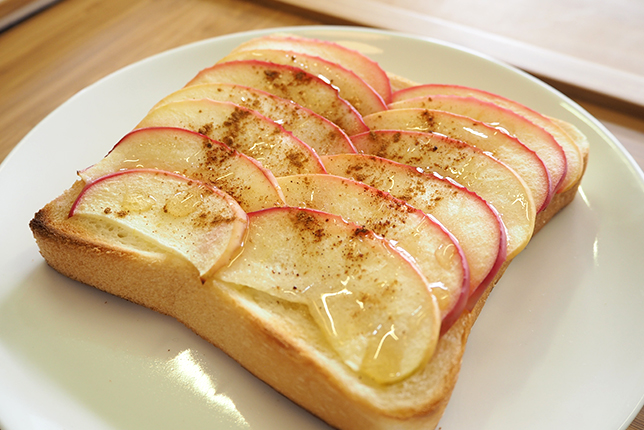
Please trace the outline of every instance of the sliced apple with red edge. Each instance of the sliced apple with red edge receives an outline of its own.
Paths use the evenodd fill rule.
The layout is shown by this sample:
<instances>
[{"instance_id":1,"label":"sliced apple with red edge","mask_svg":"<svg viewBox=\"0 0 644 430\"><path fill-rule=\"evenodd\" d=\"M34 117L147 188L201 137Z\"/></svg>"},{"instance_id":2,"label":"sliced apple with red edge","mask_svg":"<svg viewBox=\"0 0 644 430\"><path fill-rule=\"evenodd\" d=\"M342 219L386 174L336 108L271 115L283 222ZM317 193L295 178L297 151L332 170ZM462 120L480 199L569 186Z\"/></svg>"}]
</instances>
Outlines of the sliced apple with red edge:
<instances>
[{"instance_id":1,"label":"sliced apple with red edge","mask_svg":"<svg viewBox=\"0 0 644 430\"><path fill-rule=\"evenodd\" d=\"M435 351L440 329L440 310L426 280L415 265L394 248L389 242L360 226L346 221L339 216L304 208L287 207L269 209L249 214L248 236L240 256L214 275L218 281L249 288L271 295L278 301L287 301L307 309L331 347L349 368L380 383L391 383L405 378L428 361Z\"/></svg>"},{"instance_id":2,"label":"sliced apple with red edge","mask_svg":"<svg viewBox=\"0 0 644 430\"><path fill-rule=\"evenodd\" d=\"M304 207L332 213L366 228L389 241L396 247L409 254L429 283L438 302L442 317L441 332L447 331L460 315L465 307L469 293L469 272L467 261L457 240L434 218L387 193L363 183L338 176L326 174L310 174L281 177L278 181L289 206Z\"/></svg>"},{"instance_id":3,"label":"sliced apple with red edge","mask_svg":"<svg viewBox=\"0 0 644 430\"><path fill-rule=\"evenodd\" d=\"M288 132L283 127L255 111L232 103L202 99L171 102L153 109L146 115L136 128L158 127L172 127L183 128L203 134L255 159L277 176L305 173L324 173L324 168L318 156L312 148Z\"/></svg>"},{"instance_id":4,"label":"sliced apple with red edge","mask_svg":"<svg viewBox=\"0 0 644 430\"><path fill-rule=\"evenodd\" d=\"M366 130L362 117L352 105L340 97L337 89L318 77L296 67L255 60L241 60L218 64L200 71L186 86L218 82L243 85L262 90L282 98L290 100L309 109L333 122L349 135L361 132Z\"/></svg>"},{"instance_id":5,"label":"sliced apple with red edge","mask_svg":"<svg viewBox=\"0 0 644 430\"><path fill-rule=\"evenodd\" d=\"M489 152L515 170L530 186L538 211L545 209L565 175L567 169L565 155L558 143L545 130L512 111L475 98L449 95L433 95L403 100L390 105L390 109L418 108L441 112L432 114L433 126L431 131L444 134L464 141Z\"/></svg>"},{"instance_id":6,"label":"sliced apple with red edge","mask_svg":"<svg viewBox=\"0 0 644 430\"><path fill-rule=\"evenodd\" d=\"M271 49L286 50L318 56L324 59L338 64L355 73L370 85L383 99L387 103L392 101L391 83L387 74L378 63L357 50L336 42L303 37L289 34L274 34L253 39L240 45L232 51L234 53L247 50L264 49Z\"/></svg>"},{"instance_id":7,"label":"sliced apple with red edge","mask_svg":"<svg viewBox=\"0 0 644 430\"><path fill-rule=\"evenodd\" d=\"M589 147L589 142L587 136L581 132L581 130L571 123L567 121L558 118L550 117L546 117L570 137L581 151L582 158L587 158L590 148Z\"/></svg>"},{"instance_id":8,"label":"sliced apple with red edge","mask_svg":"<svg viewBox=\"0 0 644 430\"><path fill-rule=\"evenodd\" d=\"M232 52L217 63L239 60L249 60L254 59L279 64L292 65L319 77L337 88L341 97L349 102L362 116L387 109L387 105L379 94L368 84L354 72L336 63L328 61L320 57L288 50L262 49Z\"/></svg>"},{"instance_id":9,"label":"sliced apple with red edge","mask_svg":"<svg viewBox=\"0 0 644 430\"><path fill-rule=\"evenodd\" d=\"M246 212L254 211L271 207L285 205L284 197L273 174L252 158L230 148L222 143L195 132L184 129L169 127L154 127L134 130L120 140L104 159L77 174L88 183L104 175L122 170L141 168L156 169L174 172L217 187L235 199Z\"/></svg>"},{"instance_id":10,"label":"sliced apple with red edge","mask_svg":"<svg viewBox=\"0 0 644 430\"><path fill-rule=\"evenodd\" d=\"M566 173L556 192L563 192L569 190L579 179L583 173L584 164L583 159L585 154L570 136L556 123L544 115L520 103L502 96L487 91L466 86L441 84L426 84L411 87L397 91L394 95L393 101L398 101L410 98L440 94L446 94L462 96L470 96L485 101L493 103L501 107L511 110L544 129L553 136L565 154L566 162Z\"/></svg>"},{"instance_id":11,"label":"sliced apple with red edge","mask_svg":"<svg viewBox=\"0 0 644 430\"><path fill-rule=\"evenodd\" d=\"M332 122L310 110L288 100L257 89L242 85L223 83L212 83L185 87L167 96L154 106L157 107L171 102L194 99L209 99L217 101L230 102L256 111L279 124L296 137L309 145L320 155L355 152L355 149L346 133Z\"/></svg>"},{"instance_id":12,"label":"sliced apple with red edge","mask_svg":"<svg viewBox=\"0 0 644 430\"><path fill-rule=\"evenodd\" d=\"M458 184L446 178L442 178L430 173L426 173L417 168L383 158L364 154L340 154L321 157L329 173L359 181L386 192L420 210L435 217L457 240L462 249L467 260L470 273L470 297L467 301L472 305L497 275L507 256L507 242L505 226L497 212L482 198Z\"/></svg>"},{"instance_id":13,"label":"sliced apple with red edge","mask_svg":"<svg viewBox=\"0 0 644 430\"><path fill-rule=\"evenodd\" d=\"M509 167L480 149L457 140L440 135L429 133L393 130L374 130L354 140L354 144L359 151L396 161L450 178L477 194L493 206L499 213L507 230L508 242L507 250L508 258L513 258L529 243L534 230L536 215L536 208L530 191L524 181Z\"/></svg>"},{"instance_id":14,"label":"sliced apple with red edge","mask_svg":"<svg viewBox=\"0 0 644 430\"><path fill-rule=\"evenodd\" d=\"M372 130L398 130L440 134L439 141L445 136L461 141L489 153L515 171L524 181L531 193L536 209L544 208L551 198L554 191L551 187L549 171L536 153L525 146L519 140L488 125L465 116L443 111L419 108L400 108L386 111L367 116L365 120ZM562 167L565 171L565 161L562 154ZM352 140L365 138L364 133Z\"/></svg>"},{"instance_id":15,"label":"sliced apple with red edge","mask_svg":"<svg viewBox=\"0 0 644 430\"><path fill-rule=\"evenodd\" d=\"M203 279L229 263L240 251L246 233L248 221L246 214L232 197L219 190L208 185L173 173L150 169L136 169L117 172L99 178L89 184L82 190L70 210L69 217L79 219L98 220L108 228L112 225L122 226L147 238L163 248L182 255L196 267Z\"/></svg>"}]
</instances>

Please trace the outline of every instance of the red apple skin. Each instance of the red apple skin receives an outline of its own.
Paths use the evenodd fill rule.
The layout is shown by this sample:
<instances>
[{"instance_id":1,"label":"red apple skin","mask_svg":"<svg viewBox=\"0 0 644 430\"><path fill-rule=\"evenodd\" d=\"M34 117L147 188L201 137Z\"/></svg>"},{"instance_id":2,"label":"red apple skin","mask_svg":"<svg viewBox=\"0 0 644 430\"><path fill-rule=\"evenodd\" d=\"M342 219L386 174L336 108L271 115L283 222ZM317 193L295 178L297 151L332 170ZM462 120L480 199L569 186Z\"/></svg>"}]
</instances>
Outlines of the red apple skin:
<instances>
[{"instance_id":1,"label":"red apple skin","mask_svg":"<svg viewBox=\"0 0 644 430\"><path fill-rule=\"evenodd\" d=\"M300 68L257 60L240 60L216 64L211 67L202 70L185 86L215 82L232 83L253 87L292 101L311 110L335 123L349 135L368 130L360 114L354 107L341 97L336 89L328 83Z\"/></svg>"},{"instance_id":2,"label":"red apple skin","mask_svg":"<svg viewBox=\"0 0 644 430\"><path fill-rule=\"evenodd\" d=\"M284 206L284 197L272 172L265 168L256 160L202 134L186 129L171 127L148 127L133 130L120 139L103 160L78 172L80 176L87 182L109 173L103 163L109 160L110 155L125 147L126 157L130 160L142 145L158 148L161 142L171 141L175 145L188 147L190 151L204 150L207 155L194 164L194 168L190 168L180 162L185 158L175 153L168 159L151 164L141 165L139 159L136 163L132 162L108 167L114 171L137 168L152 168L179 173L221 189L234 197L247 212L270 206ZM243 175L228 170L232 163L244 166ZM250 193L245 191L249 182L258 186ZM217 166L228 166L222 169ZM193 162L198 157L192 157Z\"/></svg>"},{"instance_id":3,"label":"red apple skin","mask_svg":"<svg viewBox=\"0 0 644 430\"><path fill-rule=\"evenodd\" d=\"M390 103L392 99L391 83L387 74L376 61L357 51L334 42L312 38L306 38L293 35L270 35L251 40L237 47L234 51L253 49L282 49L319 56L329 61L337 63L357 74L377 91L386 103Z\"/></svg>"},{"instance_id":4,"label":"red apple skin","mask_svg":"<svg viewBox=\"0 0 644 430\"><path fill-rule=\"evenodd\" d=\"M441 315L435 296L431 293L431 287L416 265L388 241L361 226L347 221L339 216L316 210L293 207L267 209L249 214L248 251L216 275L222 281L254 287L280 298L308 305L313 318L333 347L350 368L381 383L398 381L417 369L431 357L435 350L440 335ZM327 296L341 290L351 296L336 305L351 313L343 312L335 331L331 306L327 307ZM384 332L395 328L400 337L394 337L382 350L385 361L383 366L369 367L368 361L380 359L380 352L374 355L388 335ZM333 344L338 337L344 338L343 342ZM391 359L385 359L388 355L398 350ZM255 275L263 272L266 276Z\"/></svg>"},{"instance_id":5,"label":"red apple skin","mask_svg":"<svg viewBox=\"0 0 644 430\"><path fill-rule=\"evenodd\" d=\"M206 98L214 101L235 103L246 108L254 110L278 123L295 136L313 148L320 155L339 153L356 152L347 134L334 123L309 109L265 91L238 84L222 83L209 83L185 87L171 94L160 101L154 107L160 106L175 101Z\"/></svg>"},{"instance_id":6,"label":"red apple skin","mask_svg":"<svg viewBox=\"0 0 644 430\"><path fill-rule=\"evenodd\" d=\"M354 145L360 152L374 155L406 164L453 179L485 199L498 210L507 230L508 244L508 257L513 258L526 246L533 232L536 213L534 201L528 187L517 173L499 160L484 151L465 142L441 135L419 131L383 129L378 129L360 135L361 139L354 139ZM428 122L423 114L425 109L404 109L395 114L403 120L405 111L419 111L420 115L409 120L409 124L424 126ZM385 116L396 111L391 110L381 113Z\"/></svg>"},{"instance_id":7,"label":"red apple skin","mask_svg":"<svg viewBox=\"0 0 644 430\"><path fill-rule=\"evenodd\" d=\"M360 205L353 196L368 195L377 202L376 206L388 208L397 208L397 212L413 214L419 218L424 219L437 230L437 234L444 235L457 252L459 264L462 268L463 275L456 298L443 317L441 328L441 332L447 331L462 313L466 306L470 290L470 284L469 269L466 256L456 237L448 230L433 216L411 206L402 200L395 197L389 193L355 180L339 176L326 174L322 175L312 174L314 175L296 175L288 177L283 177L277 182L284 181L281 186L286 196L287 205L298 206L297 200L289 196L289 181L316 181L318 185L312 186L317 192L328 193L325 200L319 200L323 205L314 204L310 206L307 200L306 208L327 211L343 217L349 221L358 223L388 239L397 240L397 235L390 237L387 214L383 217L358 210L358 220L337 206L329 203L330 200L341 199L343 195L349 195L354 203ZM419 266L430 283L434 280L421 263ZM401 247L405 248L405 244L400 240ZM409 251L413 258L418 255ZM388 210L383 210L385 214L389 213Z\"/></svg>"},{"instance_id":8,"label":"red apple skin","mask_svg":"<svg viewBox=\"0 0 644 430\"><path fill-rule=\"evenodd\" d=\"M387 109L387 105L381 96L370 85L354 72L337 63L332 62L318 56L286 50L266 49L258 49L256 50L240 51L231 54L217 63L238 60L256 59L281 64L291 65L302 68L315 75L322 77L340 90L340 95L355 107L362 116Z\"/></svg>"},{"instance_id":9,"label":"red apple skin","mask_svg":"<svg viewBox=\"0 0 644 430\"><path fill-rule=\"evenodd\" d=\"M191 189L198 188L208 193L209 197L202 195L202 203L212 209L213 198L217 200L217 205L223 205L224 209L216 208L217 213L207 212L202 212L195 218L191 220L188 229L195 229L195 219L199 224L200 233L199 237L200 243L195 243L186 237L185 231L171 240L171 244L165 244L173 250L186 244L193 245L191 250L180 252L193 263L201 273L202 281L208 278L221 267L226 265L239 251L245 238L248 226L248 215L231 196L220 190L206 183L192 179L176 173L154 169L130 169L115 172L101 177L90 183L85 185L70 208L68 216L72 217L78 213L78 209L86 200L92 198L92 191L103 182L116 178L130 176L136 181L141 180L143 184L150 186L142 176L149 174L156 178L160 176L170 177L182 183ZM154 212L138 217L145 219L145 229L153 228L147 232L155 236L159 235L163 225L161 220L151 221L149 214L154 218ZM188 216L201 205L189 206L187 213L176 212L172 211L172 204L169 208L167 200L162 209L156 208L158 212L169 213L173 216L181 217ZM121 189L118 194L111 192L119 201L129 195ZM170 198L177 198L177 187L175 182L169 192ZM101 207L105 201L99 198L97 201ZM152 193L151 188L145 188L145 193ZM107 211L100 210L101 215L106 215ZM154 197L151 206L158 202ZM205 256L205 261L199 260L201 256ZM121 217L117 211L116 218ZM167 187L163 192L168 193ZM177 210L182 211L181 205ZM117 200L111 202L118 204ZM165 242L162 238L160 244ZM223 233L220 226L224 227Z\"/></svg>"},{"instance_id":10,"label":"red apple skin","mask_svg":"<svg viewBox=\"0 0 644 430\"><path fill-rule=\"evenodd\" d=\"M566 132L549 118L518 102L488 91L461 85L441 84L423 84L397 91L393 96L394 102L414 97L439 94L469 96L494 103L498 105L512 110L543 128L554 137L564 153L566 161L566 171L559 184L555 184L556 193L560 193L568 190L581 176L583 172L583 156L582 151Z\"/></svg>"},{"instance_id":11,"label":"red apple skin","mask_svg":"<svg viewBox=\"0 0 644 430\"><path fill-rule=\"evenodd\" d=\"M168 132L191 135L200 139L205 139L213 145L228 147L224 143L214 140L207 136L191 130L174 127L148 127L146 128L141 128L133 130L120 139L117 143L108 153L108 155L118 146L127 141L131 138L139 134L162 132ZM254 164L258 169L262 171L270 182L277 186L277 183L274 176L256 160L231 148L230 149L231 151L235 151L236 154L246 159L250 163Z\"/></svg>"},{"instance_id":12,"label":"red apple skin","mask_svg":"<svg viewBox=\"0 0 644 430\"><path fill-rule=\"evenodd\" d=\"M540 127L509 109L501 107L493 103L466 96L440 95L423 96L402 100L389 105L390 109L419 108L431 110L437 123L443 122L460 126L471 127L464 117L473 120L471 126L489 136L482 143L491 139L497 139L502 151L497 153L497 148L485 148L512 167L515 167L515 159L520 167L517 171L529 183L534 182L533 194L538 212L546 208L555 193L557 184L561 183L566 171L565 157L558 144L550 134ZM503 158L510 148L517 155L511 159ZM552 157L554 152L555 158L550 158L547 166L539 154ZM439 127L437 131L444 134L445 127ZM528 165L518 160L530 160ZM495 134L496 130L500 130L504 133ZM467 142L478 146L478 142ZM471 135L476 140L476 134Z\"/></svg>"},{"instance_id":13,"label":"red apple skin","mask_svg":"<svg viewBox=\"0 0 644 430\"><path fill-rule=\"evenodd\" d=\"M469 269L465 271L468 275L464 277L460 295L452 308L442 319L440 333L441 335L447 332L454 324L466 309L467 309L470 298L469 297L469 287L470 283L469 276ZM459 257L463 263L464 266L467 267L467 260L461 247L457 246ZM444 231L451 237L455 244L459 244L456 239L448 230L443 227ZM435 218L431 217L437 224L442 226Z\"/></svg>"},{"instance_id":14,"label":"red apple skin","mask_svg":"<svg viewBox=\"0 0 644 430\"><path fill-rule=\"evenodd\" d=\"M512 168L530 189L536 211L551 197L551 183L549 171L540 157L516 138L498 130L480 121L455 113L421 107L403 107L377 113L364 117L364 121L371 129L371 133L383 133L393 130L400 130L402 134L423 133L462 142L477 148L486 153L491 153L495 159ZM565 169L565 161L562 156L556 165L555 173L562 173ZM369 133L362 133L352 137L352 141L359 136L363 137Z\"/></svg>"},{"instance_id":15,"label":"red apple skin","mask_svg":"<svg viewBox=\"0 0 644 430\"><path fill-rule=\"evenodd\" d=\"M500 240L498 252L498 257L495 262L490 271L480 284L472 291L470 292L467 300L466 309L471 311L489 286L494 280L506 261L507 257L507 234L505 228L500 229L502 239ZM495 213L500 225L504 226L500 216L493 206L489 205L490 209Z\"/></svg>"},{"instance_id":16,"label":"red apple skin","mask_svg":"<svg viewBox=\"0 0 644 430\"><path fill-rule=\"evenodd\" d=\"M93 186L101 182L115 177L140 172L147 172L156 174L160 174L177 178L187 182L194 182L212 191L213 193L221 195L225 194L220 190L206 183L185 177L185 176L172 172L155 169L147 169L135 169L123 170L107 174L98 178L90 183L86 184L79 194L69 210L68 217L72 217L74 214L79 202L81 201L85 193Z\"/></svg>"},{"instance_id":17,"label":"red apple skin","mask_svg":"<svg viewBox=\"0 0 644 430\"><path fill-rule=\"evenodd\" d=\"M229 102L220 102L207 99L173 101L152 109L135 128L160 127L158 126L185 128L197 132L224 143L236 150L257 159L276 176L298 173L324 173L324 168L317 153L307 144L303 142L274 121L255 111ZM256 144L260 142L269 143L280 148L279 153L275 147L267 148ZM297 157L290 159L284 151L292 151Z\"/></svg>"},{"instance_id":18,"label":"red apple skin","mask_svg":"<svg viewBox=\"0 0 644 430\"><path fill-rule=\"evenodd\" d=\"M479 196L451 179L442 177L428 172L421 172L417 168L373 155L359 154L342 154L331 156L321 157L331 174L336 174L378 187L376 184L371 184L360 168L363 163L374 164L378 170L386 172L395 171L400 171L406 176L426 181L434 182L440 186L465 195L467 199L471 199L484 209L489 219L494 220L494 228L499 234L498 241L495 246L496 253L493 260L484 273L481 280L472 281L467 297L480 293L478 298L494 279L507 259L507 235L504 224L498 212L487 202ZM340 160L339 165L346 160L348 166L357 166L358 170L351 168L349 172L342 172L336 171L336 160ZM405 201L405 196L398 196L393 192L393 196ZM468 297L468 302L475 301Z\"/></svg>"}]
</instances>

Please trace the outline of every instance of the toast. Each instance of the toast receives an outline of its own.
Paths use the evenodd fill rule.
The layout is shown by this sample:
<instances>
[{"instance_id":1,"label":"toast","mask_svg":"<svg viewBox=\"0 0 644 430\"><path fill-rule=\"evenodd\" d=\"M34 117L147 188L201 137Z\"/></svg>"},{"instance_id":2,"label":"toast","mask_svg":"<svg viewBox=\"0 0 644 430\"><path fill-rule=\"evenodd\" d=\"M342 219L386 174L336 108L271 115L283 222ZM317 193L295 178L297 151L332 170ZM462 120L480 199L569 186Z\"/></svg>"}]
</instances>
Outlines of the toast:
<instances>
[{"instance_id":1,"label":"toast","mask_svg":"<svg viewBox=\"0 0 644 430\"><path fill-rule=\"evenodd\" d=\"M505 257L492 276L464 303L451 322L445 324L430 356L409 374L392 381L380 382L344 362L308 308L300 303L280 299L259 289L223 281L198 268L189 258L127 225L110 223L106 226L101 217L70 217L83 191L97 181L90 169L66 191L35 214L29 225L42 255L52 268L70 278L175 318L237 361L253 374L293 401L338 429L432 429L438 424L457 380L468 336L490 292L512 260ZM582 170L564 190L553 194L547 205L535 214L532 229L533 235L573 199L582 178L588 155L588 146L575 144L582 161ZM227 184L210 181L202 175L185 169L180 172L195 180L211 183L232 196L243 194L238 184L227 192ZM294 47L276 36L257 41L257 48L291 51ZM387 79L393 92L420 85L389 73ZM225 128L217 137L224 143L235 144L231 128L238 133L243 125ZM329 61L343 61L330 50L311 51ZM280 182L260 164L258 168L270 182ZM195 131L206 136L214 124L208 123L209 127L200 126ZM288 206L286 198L281 204L273 199L266 207ZM161 126L145 120L139 126L147 129ZM325 159L313 151L315 159L325 165ZM161 165L160 170L171 170Z\"/></svg>"}]
</instances>

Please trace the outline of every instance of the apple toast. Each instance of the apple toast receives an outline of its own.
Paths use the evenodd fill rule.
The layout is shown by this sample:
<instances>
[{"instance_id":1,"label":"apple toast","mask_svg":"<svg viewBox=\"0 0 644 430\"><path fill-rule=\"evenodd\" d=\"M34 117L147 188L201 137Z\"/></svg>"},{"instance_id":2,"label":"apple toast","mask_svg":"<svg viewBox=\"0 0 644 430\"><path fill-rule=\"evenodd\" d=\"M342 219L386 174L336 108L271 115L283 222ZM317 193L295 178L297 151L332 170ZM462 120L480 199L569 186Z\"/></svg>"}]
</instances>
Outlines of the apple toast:
<instances>
[{"instance_id":1,"label":"apple toast","mask_svg":"<svg viewBox=\"0 0 644 430\"><path fill-rule=\"evenodd\" d=\"M288 398L338 429L433 429L439 422L457 379L468 335L490 292L514 257L526 246L533 235L574 198L588 158L588 145L572 125L544 116L508 99L476 89L450 85L418 84L387 73L366 56L334 43L288 35L274 35L250 40L153 107L132 132L123 137L102 161L81 171L76 183L33 216L30 226L43 257L51 267L70 278L176 318Z\"/></svg>"}]
</instances>

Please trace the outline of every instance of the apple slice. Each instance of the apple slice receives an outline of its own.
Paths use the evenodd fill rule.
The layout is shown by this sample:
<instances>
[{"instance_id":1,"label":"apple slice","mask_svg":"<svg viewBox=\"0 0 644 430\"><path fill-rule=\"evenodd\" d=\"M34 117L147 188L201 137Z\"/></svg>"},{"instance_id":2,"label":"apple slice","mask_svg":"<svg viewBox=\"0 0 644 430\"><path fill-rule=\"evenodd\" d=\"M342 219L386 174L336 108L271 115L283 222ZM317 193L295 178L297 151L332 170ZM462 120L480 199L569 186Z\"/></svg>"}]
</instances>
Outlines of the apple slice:
<instances>
[{"instance_id":1,"label":"apple slice","mask_svg":"<svg viewBox=\"0 0 644 430\"><path fill-rule=\"evenodd\" d=\"M406 377L427 361L435 351L440 329L440 310L427 282L414 264L397 251L390 243L364 228L346 221L339 216L309 209L288 207L269 209L249 214L248 236L242 253L235 261L215 274L215 278L221 281L254 289L271 295L281 302L286 301L306 307L332 348L336 351L344 363L352 369L381 383L395 382Z\"/></svg>"},{"instance_id":2,"label":"apple slice","mask_svg":"<svg viewBox=\"0 0 644 430\"><path fill-rule=\"evenodd\" d=\"M449 95L433 95L399 101L390 105L391 109L418 108L450 112L446 113L433 114L434 127L433 131L459 139L492 153L516 171L529 185L539 212L548 205L558 186L564 178L567 169L565 155L560 146L548 132L514 112L491 103L482 101L475 98ZM469 121L463 118L471 118L476 121ZM506 137L507 133L515 138ZM453 129L455 133L446 133ZM499 129L502 133L495 132Z\"/></svg>"},{"instance_id":3,"label":"apple slice","mask_svg":"<svg viewBox=\"0 0 644 430\"><path fill-rule=\"evenodd\" d=\"M96 164L79 172L79 176L89 183L104 175L122 170L139 168L156 169L174 172L214 186L232 196L246 212L254 211L271 207L285 205L284 197L272 173L253 159L203 135L185 129L166 127L136 129L128 134L119 141L106 157Z\"/></svg>"},{"instance_id":4,"label":"apple slice","mask_svg":"<svg viewBox=\"0 0 644 430\"><path fill-rule=\"evenodd\" d=\"M362 116L387 109L387 105L379 94L361 78L352 71L345 68L336 63L328 61L320 57L288 50L260 49L236 51L219 61L221 63L230 61L254 59L279 64L292 65L319 77L337 88L341 97L349 102Z\"/></svg>"},{"instance_id":5,"label":"apple slice","mask_svg":"<svg viewBox=\"0 0 644 430\"><path fill-rule=\"evenodd\" d=\"M400 108L378 113L365 117L366 122L372 130L396 129L438 134L462 141L490 153L496 158L511 168L523 179L530 190L537 210L545 207L549 202L554 192L549 172L539 156L517 139L486 124L464 116L442 111L419 108ZM556 182L562 177L565 170L565 160L562 152L560 162L554 171ZM363 135L358 139L364 139ZM556 176L557 172L562 175Z\"/></svg>"},{"instance_id":6,"label":"apple slice","mask_svg":"<svg viewBox=\"0 0 644 430\"><path fill-rule=\"evenodd\" d=\"M317 154L306 144L295 137L278 124L254 111L229 102L218 102L206 99L200 100L188 100L169 103L151 110L135 128L158 127L174 127L183 128L203 134L255 159L277 176L305 173L324 173L324 168Z\"/></svg>"},{"instance_id":7,"label":"apple slice","mask_svg":"<svg viewBox=\"0 0 644 430\"><path fill-rule=\"evenodd\" d=\"M499 95L482 90L464 86L452 85L429 84L411 87L398 91L394 96L394 102L410 98L440 94L447 94L461 96L470 96L480 100L490 102L502 107L513 111L550 133L561 147L565 154L567 168L564 178L556 192L563 192L569 190L583 174L583 154L570 136L549 118L533 110L522 104Z\"/></svg>"},{"instance_id":8,"label":"apple slice","mask_svg":"<svg viewBox=\"0 0 644 430\"><path fill-rule=\"evenodd\" d=\"M483 198L499 212L508 233L508 258L513 258L525 247L531 238L534 230L536 211L532 196L524 181L511 169L504 164L477 148L460 141L429 133L391 130L375 130L353 141L359 151L385 158L451 178Z\"/></svg>"},{"instance_id":9,"label":"apple slice","mask_svg":"<svg viewBox=\"0 0 644 430\"><path fill-rule=\"evenodd\" d=\"M224 62L200 71L186 86L218 82L243 85L262 90L277 96L294 102L309 109L336 124L349 135L367 130L361 116L353 106L339 96L337 89L318 77L296 67L255 60Z\"/></svg>"},{"instance_id":10,"label":"apple slice","mask_svg":"<svg viewBox=\"0 0 644 430\"><path fill-rule=\"evenodd\" d=\"M292 35L280 34L276 34L267 36L256 38L242 44L231 52L235 53L241 51L261 49L272 49L292 51L317 56L334 63L338 64L355 73L371 86L383 99L387 103L392 101L391 85L387 74L377 63L358 51L334 42Z\"/></svg>"},{"instance_id":11,"label":"apple slice","mask_svg":"<svg viewBox=\"0 0 644 430\"><path fill-rule=\"evenodd\" d=\"M548 117L547 118L556 125L563 131L573 140L580 150L583 158L587 157L589 152L589 142L586 136L575 126L569 122L558 118Z\"/></svg>"},{"instance_id":12,"label":"apple slice","mask_svg":"<svg viewBox=\"0 0 644 430\"><path fill-rule=\"evenodd\" d=\"M341 154L321 157L329 173L359 181L389 193L395 197L405 201L414 207L433 216L452 233L460 245L467 260L470 273L470 302L475 302L485 289L495 277L506 259L507 241L505 228L499 215L486 201L463 187L447 179L423 172L416 168L379 157L361 154Z\"/></svg>"},{"instance_id":13,"label":"apple slice","mask_svg":"<svg viewBox=\"0 0 644 430\"><path fill-rule=\"evenodd\" d=\"M450 233L433 218L387 193L360 182L329 174L310 174L281 177L278 181L289 206L305 207L339 215L349 221L360 225L387 239L410 255L428 281L437 300L443 320L442 331L446 331L460 315L464 308L469 294L469 273L466 260L460 246Z\"/></svg>"},{"instance_id":14,"label":"apple slice","mask_svg":"<svg viewBox=\"0 0 644 430\"><path fill-rule=\"evenodd\" d=\"M173 173L146 169L137 169L118 172L104 176L87 185L77 198L70 211L70 217L83 217L87 219L98 219L106 224L124 226L137 234L142 235L164 248L180 254L195 265L204 279L223 266L227 265L239 252L245 235L248 221L246 214L232 198L221 191L202 183Z\"/></svg>"},{"instance_id":15,"label":"apple slice","mask_svg":"<svg viewBox=\"0 0 644 430\"><path fill-rule=\"evenodd\" d=\"M241 85L222 83L207 84L195 85L183 88L169 95L159 102L156 107L175 101L194 99L209 99L217 101L230 102L256 111L281 125L295 136L310 146L320 155L356 152L348 136L336 125L327 119L302 106L260 90Z\"/></svg>"}]
</instances>

